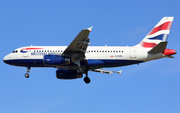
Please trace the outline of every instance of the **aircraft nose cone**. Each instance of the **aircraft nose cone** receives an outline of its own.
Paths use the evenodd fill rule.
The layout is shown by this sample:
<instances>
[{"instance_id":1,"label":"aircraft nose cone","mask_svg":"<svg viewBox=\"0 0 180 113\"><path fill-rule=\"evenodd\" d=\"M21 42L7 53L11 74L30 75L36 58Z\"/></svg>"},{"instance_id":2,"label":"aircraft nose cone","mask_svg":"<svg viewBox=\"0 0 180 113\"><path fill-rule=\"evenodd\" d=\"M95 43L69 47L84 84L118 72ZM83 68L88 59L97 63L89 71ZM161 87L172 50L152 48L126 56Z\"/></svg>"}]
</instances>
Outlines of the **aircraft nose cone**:
<instances>
[{"instance_id":1,"label":"aircraft nose cone","mask_svg":"<svg viewBox=\"0 0 180 113\"><path fill-rule=\"evenodd\" d=\"M7 64L7 62L9 59L8 55L3 58L3 62Z\"/></svg>"}]
</instances>

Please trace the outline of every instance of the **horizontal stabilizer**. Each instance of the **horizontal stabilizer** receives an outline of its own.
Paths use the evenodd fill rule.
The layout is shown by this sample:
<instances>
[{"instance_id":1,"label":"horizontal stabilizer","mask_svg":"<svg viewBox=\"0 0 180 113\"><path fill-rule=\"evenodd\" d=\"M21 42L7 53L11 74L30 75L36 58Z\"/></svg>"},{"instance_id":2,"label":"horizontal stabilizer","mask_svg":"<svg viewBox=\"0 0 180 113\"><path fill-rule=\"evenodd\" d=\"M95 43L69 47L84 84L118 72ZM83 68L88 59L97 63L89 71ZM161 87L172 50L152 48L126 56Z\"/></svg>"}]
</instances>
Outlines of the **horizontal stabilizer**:
<instances>
[{"instance_id":1,"label":"horizontal stabilizer","mask_svg":"<svg viewBox=\"0 0 180 113\"><path fill-rule=\"evenodd\" d=\"M167 55L164 57L171 58L176 58L173 56L167 56Z\"/></svg>"},{"instance_id":2,"label":"horizontal stabilizer","mask_svg":"<svg viewBox=\"0 0 180 113\"><path fill-rule=\"evenodd\" d=\"M167 45L167 41L165 42L161 42L149 51L148 53L160 53L165 51Z\"/></svg>"}]
</instances>

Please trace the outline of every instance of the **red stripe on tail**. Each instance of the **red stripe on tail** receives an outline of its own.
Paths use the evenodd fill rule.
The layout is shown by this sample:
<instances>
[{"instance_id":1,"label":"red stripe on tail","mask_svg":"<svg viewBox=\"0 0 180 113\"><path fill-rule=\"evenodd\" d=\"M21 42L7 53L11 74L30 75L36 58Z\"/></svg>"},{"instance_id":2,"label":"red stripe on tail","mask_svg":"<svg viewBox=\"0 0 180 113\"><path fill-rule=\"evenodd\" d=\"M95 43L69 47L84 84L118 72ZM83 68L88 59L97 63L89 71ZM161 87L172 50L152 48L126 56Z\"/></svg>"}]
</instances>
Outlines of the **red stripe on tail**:
<instances>
[{"instance_id":1,"label":"red stripe on tail","mask_svg":"<svg viewBox=\"0 0 180 113\"><path fill-rule=\"evenodd\" d=\"M156 46L158 44L154 43L150 43L142 41L140 44L142 47L148 48L152 48Z\"/></svg>"},{"instance_id":2,"label":"red stripe on tail","mask_svg":"<svg viewBox=\"0 0 180 113\"><path fill-rule=\"evenodd\" d=\"M172 23L173 22L170 21L166 22L159 26L152 29L150 33L147 35L151 35L159 31L164 30L170 30Z\"/></svg>"}]
</instances>

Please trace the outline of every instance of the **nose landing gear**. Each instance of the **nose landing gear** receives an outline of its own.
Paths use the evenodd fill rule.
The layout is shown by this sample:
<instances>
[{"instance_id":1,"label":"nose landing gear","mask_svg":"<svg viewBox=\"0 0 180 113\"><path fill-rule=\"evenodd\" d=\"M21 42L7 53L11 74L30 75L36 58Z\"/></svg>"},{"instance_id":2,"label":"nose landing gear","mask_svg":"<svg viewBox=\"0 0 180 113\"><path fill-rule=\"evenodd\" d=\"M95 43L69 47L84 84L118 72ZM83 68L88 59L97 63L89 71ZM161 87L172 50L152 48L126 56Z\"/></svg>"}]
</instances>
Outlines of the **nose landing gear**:
<instances>
[{"instance_id":1,"label":"nose landing gear","mask_svg":"<svg viewBox=\"0 0 180 113\"><path fill-rule=\"evenodd\" d=\"M27 73L25 75L26 78L29 78L29 74L31 66L30 68L28 65L27 69Z\"/></svg>"},{"instance_id":2,"label":"nose landing gear","mask_svg":"<svg viewBox=\"0 0 180 113\"><path fill-rule=\"evenodd\" d=\"M26 78L29 78L29 74L27 72L25 75Z\"/></svg>"}]
</instances>

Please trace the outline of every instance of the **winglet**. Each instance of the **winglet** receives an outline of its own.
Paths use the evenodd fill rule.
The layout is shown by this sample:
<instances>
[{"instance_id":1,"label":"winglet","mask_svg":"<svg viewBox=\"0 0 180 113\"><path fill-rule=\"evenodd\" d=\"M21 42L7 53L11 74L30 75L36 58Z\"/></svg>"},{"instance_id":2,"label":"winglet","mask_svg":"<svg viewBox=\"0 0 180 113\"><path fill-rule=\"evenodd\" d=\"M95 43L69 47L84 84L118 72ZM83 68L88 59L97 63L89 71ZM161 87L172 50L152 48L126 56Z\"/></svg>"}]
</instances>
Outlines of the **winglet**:
<instances>
[{"instance_id":1,"label":"winglet","mask_svg":"<svg viewBox=\"0 0 180 113\"><path fill-rule=\"evenodd\" d=\"M117 74L121 75L122 70L121 70L117 72L119 73Z\"/></svg>"},{"instance_id":2,"label":"winglet","mask_svg":"<svg viewBox=\"0 0 180 113\"><path fill-rule=\"evenodd\" d=\"M92 31L93 26L90 27L86 29L89 30L91 33L91 29Z\"/></svg>"}]
</instances>

